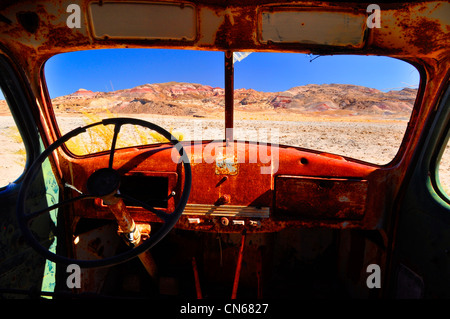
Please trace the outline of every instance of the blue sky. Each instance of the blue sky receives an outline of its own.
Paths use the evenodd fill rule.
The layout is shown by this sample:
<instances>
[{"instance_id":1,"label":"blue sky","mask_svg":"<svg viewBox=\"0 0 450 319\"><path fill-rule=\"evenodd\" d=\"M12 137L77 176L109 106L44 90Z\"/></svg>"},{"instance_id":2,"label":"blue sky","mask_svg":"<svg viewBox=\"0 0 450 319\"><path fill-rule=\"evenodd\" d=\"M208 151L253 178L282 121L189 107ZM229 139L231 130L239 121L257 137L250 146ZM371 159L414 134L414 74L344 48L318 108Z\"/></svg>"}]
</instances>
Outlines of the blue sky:
<instances>
[{"instance_id":1,"label":"blue sky","mask_svg":"<svg viewBox=\"0 0 450 319\"><path fill-rule=\"evenodd\" d=\"M111 50L84 51L61 54L53 57L46 63L45 72L51 98L72 93L81 88L97 91L109 91L130 88L147 83L162 83L172 81L196 83L224 88L224 52L148 49L115 49ZM321 56L311 61L314 57L302 54L274 53L252 53L242 61L235 63L235 88L250 88L261 91L274 92L287 90L292 87L309 84L335 83L360 85L379 89L383 91L418 85L419 77L417 70L408 63L391 58L370 56Z\"/></svg>"}]
</instances>

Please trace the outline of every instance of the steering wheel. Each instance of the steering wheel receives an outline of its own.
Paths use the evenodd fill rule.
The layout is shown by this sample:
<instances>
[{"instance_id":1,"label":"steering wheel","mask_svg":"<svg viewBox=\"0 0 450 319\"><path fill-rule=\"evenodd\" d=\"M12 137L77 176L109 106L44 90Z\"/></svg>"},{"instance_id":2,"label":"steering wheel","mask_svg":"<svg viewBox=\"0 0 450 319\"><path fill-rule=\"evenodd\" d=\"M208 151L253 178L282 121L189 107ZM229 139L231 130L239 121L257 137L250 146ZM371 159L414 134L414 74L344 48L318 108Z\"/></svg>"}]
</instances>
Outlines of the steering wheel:
<instances>
[{"instance_id":1,"label":"steering wheel","mask_svg":"<svg viewBox=\"0 0 450 319\"><path fill-rule=\"evenodd\" d=\"M152 247L170 232L180 217L186 205L190 191L192 179L190 162L181 144L171 133L155 124L143 120L131 118L111 118L72 130L58 139L42 152L33 163L24 178L18 195L16 212L20 229L29 245L45 258L57 263L70 264L76 264L83 268L106 267L127 261L139 255ZM154 234L131 249L113 256L101 259L91 260L79 260L53 253L41 245L32 232L29 225L30 221L43 214L65 205L81 200L92 199L97 198L107 199L115 204L122 199L127 199L153 213L164 223ZM122 194L118 191L120 184L120 174L112 168L117 139L120 129L125 124L139 125L155 131L170 141L177 150L184 168L184 185L180 199L173 212L169 213L142 202L128 195ZM72 138L84 132L88 129L100 125L114 125L114 133L109 158L109 166L96 171L89 178L87 184L88 193L69 199L35 212L26 212L26 201L29 190L44 161L59 147Z\"/></svg>"}]
</instances>

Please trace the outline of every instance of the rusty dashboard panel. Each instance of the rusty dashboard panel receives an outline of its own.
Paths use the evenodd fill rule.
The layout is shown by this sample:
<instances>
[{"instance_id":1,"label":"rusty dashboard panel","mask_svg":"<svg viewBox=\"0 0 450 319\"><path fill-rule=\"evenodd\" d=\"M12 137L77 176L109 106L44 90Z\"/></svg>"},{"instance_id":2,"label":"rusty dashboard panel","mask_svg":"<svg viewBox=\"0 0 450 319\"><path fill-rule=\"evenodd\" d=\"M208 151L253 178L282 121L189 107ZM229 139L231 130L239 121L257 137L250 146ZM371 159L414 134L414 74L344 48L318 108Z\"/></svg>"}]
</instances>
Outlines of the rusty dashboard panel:
<instances>
[{"instance_id":1,"label":"rusty dashboard panel","mask_svg":"<svg viewBox=\"0 0 450 319\"><path fill-rule=\"evenodd\" d=\"M233 142L227 146L235 152L223 149L223 142L211 142L202 144L188 143L184 146L191 159L193 179L189 200L176 227L182 229L211 232L241 232L244 227L251 232L273 232L289 227L354 227L373 228L371 206L378 200L368 192L369 184L376 188L378 177L374 173L375 168L361 164L352 163L340 157L333 157L327 154L312 153L289 147L270 147L270 153L278 154L279 162L271 162L272 170L267 174L261 174L261 169L266 168L261 162L249 163L249 155L257 152L258 144L244 143L238 147ZM179 165L171 160L171 148L163 145L131 150L127 149L117 150L115 165L122 174L124 184L120 191L163 211L170 213L178 201L182 190L180 187L184 174ZM70 176L77 176L74 187L83 190L87 177L93 172L107 165L108 155L104 154L71 160L62 166L64 174L70 182ZM92 218L109 219L113 217L99 199L92 201L79 201L74 208L75 215L80 218ZM151 223L161 221L154 215L143 208L132 205L127 205L133 218L138 222ZM205 151L212 145L219 151L214 154ZM201 151L202 157L195 157L197 146ZM225 164L236 164L236 169L231 165L224 165L224 158L229 159ZM234 158L240 158L240 161L234 162ZM223 169L218 171L217 164Z\"/></svg>"},{"instance_id":2,"label":"rusty dashboard panel","mask_svg":"<svg viewBox=\"0 0 450 319\"><path fill-rule=\"evenodd\" d=\"M366 207L368 184L368 180L363 180L336 178L324 178L300 176L290 176L282 175L276 177L275 186L275 217L283 219L361 219L364 215Z\"/></svg>"}]
</instances>

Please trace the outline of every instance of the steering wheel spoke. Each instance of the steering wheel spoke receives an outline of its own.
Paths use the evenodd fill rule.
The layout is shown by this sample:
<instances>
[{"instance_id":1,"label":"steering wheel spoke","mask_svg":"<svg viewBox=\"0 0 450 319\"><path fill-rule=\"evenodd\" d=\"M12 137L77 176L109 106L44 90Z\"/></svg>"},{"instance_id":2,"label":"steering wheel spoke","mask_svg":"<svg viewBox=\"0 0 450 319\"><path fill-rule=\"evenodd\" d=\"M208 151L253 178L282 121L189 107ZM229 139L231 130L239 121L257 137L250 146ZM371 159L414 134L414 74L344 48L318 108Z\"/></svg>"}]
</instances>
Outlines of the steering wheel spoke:
<instances>
[{"instance_id":1,"label":"steering wheel spoke","mask_svg":"<svg viewBox=\"0 0 450 319\"><path fill-rule=\"evenodd\" d=\"M53 210L75 202L81 200L92 199L96 198L93 196L84 194L79 196L68 199L61 202L45 208L28 214L25 214L23 217L26 222L28 222L31 220L36 218L41 215L45 213L47 213Z\"/></svg>"},{"instance_id":2,"label":"steering wheel spoke","mask_svg":"<svg viewBox=\"0 0 450 319\"><path fill-rule=\"evenodd\" d=\"M112 139L111 148L110 152L109 163L108 167L111 169L113 168L114 152L115 153L116 146L118 135L122 126L122 123L116 123L114 127L114 134Z\"/></svg>"}]
</instances>

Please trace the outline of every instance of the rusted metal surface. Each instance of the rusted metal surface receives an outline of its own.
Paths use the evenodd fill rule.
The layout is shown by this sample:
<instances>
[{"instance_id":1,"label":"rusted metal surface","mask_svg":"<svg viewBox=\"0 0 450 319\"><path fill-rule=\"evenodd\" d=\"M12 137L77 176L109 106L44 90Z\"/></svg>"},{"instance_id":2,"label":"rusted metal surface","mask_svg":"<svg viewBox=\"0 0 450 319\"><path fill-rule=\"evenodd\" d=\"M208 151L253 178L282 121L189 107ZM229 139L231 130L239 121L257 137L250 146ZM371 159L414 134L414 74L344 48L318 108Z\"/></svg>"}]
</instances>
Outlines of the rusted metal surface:
<instances>
[{"instance_id":1,"label":"rusted metal surface","mask_svg":"<svg viewBox=\"0 0 450 319\"><path fill-rule=\"evenodd\" d=\"M225 62L224 60L225 66L225 139L227 142L233 141L233 123L234 101L234 70L233 53L230 51L226 51L225 54Z\"/></svg>"},{"instance_id":2,"label":"rusted metal surface","mask_svg":"<svg viewBox=\"0 0 450 319\"><path fill-rule=\"evenodd\" d=\"M200 282L197 265L196 259L194 256L192 259L192 264L194 276L196 292L197 299L203 299L201 287Z\"/></svg>"},{"instance_id":3,"label":"rusted metal surface","mask_svg":"<svg viewBox=\"0 0 450 319\"><path fill-rule=\"evenodd\" d=\"M275 198L275 204L274 213L282 219L362 219L366 210L366 205L368 185L366 180L356 180L336 178L318 178L280 175L276 177Z\"/></svg>"},{"instance_id":4,"label":"rusted metal surface","mask_svg":"<svg viewBox=\"0 0 450 319\"><path fill-rule=\"evenodd\" d=\"M140 232L131 216L128 212L128 210L123 201L123 200L118 198L116 204L108 204L108 209L114 216L120 228L120 232L124 234L124 236L129 243L129 244L138 245L141 240L141 236Z\"/></svg>"},{"instance_id":5,"label":"rusted metal surface","mask_svg":"<svg viewBox=\"0 0 450 319\"><path fill-rule=\"evenodd\" d=\"M282 0L269 3L249 1L232 2L228 1L196 1L191 3L196 7L198 36L194 41L156 40L159 45L178 46L207 47L225 50L262 49L295 50L296 48L311 49L311 44L296 47L262 43L258 39L257 32L261 32L261 12L275 12L279 7L286 11L297 11L306 8L317 7L317 3L313 1L291 2L288 8ZM27 1L19 1L3 6L1 11L5 19L4 38L25 46L36 50L38 54L72 50L65 44L70 43L76 46L104 46L119 45L110 39L90 39L92 26L83 24L78 28L69 29L66 23L70 13L66 12L69 4L78 4L84 17L88 20L90 16L89 1L57 1L43 2ZM368 30L370 34L366 43L373 48L396 51L402 53L414 52L420 55L436 52L436 48L445 50L445 25L448 3L441 1L431 1L427 2L413 3L380 4L383 15L383 28ZM367 3L356 3L349 8L349 3L342 4L330 2L321 2L321 10L331 12L340 12L366 15ZM132 40L126 42L126 45L149 45ZM17 12L22 12L23 19L18 23ZM55 30L55 34L47 33L49 29ZM420 32L417 30L426 30L426 35ZM433 43L426 47L425 43ZM423 29L424 26L432 27Z\"/></svg>"},{"instance_id":6,"label":"rusted metal surface","mask_svg":"<svg viewBox=\"0 0 450 319\"><path fill-rule=\"evenodd\" d=\"M263 12L300 11L309 8L335 13L342 12L351 17L368 16L366 10L368 3L332 1L206 0L189 2L189 7L195 8L196 30L184 38L114 39L94 34L90 20L89 0L9 1L0 2L0 52L8 56L21 76L25 88L29 88L31 104L46 146L59 136L42 70L44 62L53 55L68 51L114 48L175 48L201 50L280 52L292 52L322 54L349 54L389 56L413 63L421 73L422 83L407 131L397 156L391 164L382 167L349 159L298 148L270 145L269 152L277 155L277 163L249 162L250 154L258 153L258 144L247 144L241 149L233 139L232 131L225 132L225 142L215 145L223 154L204 154L209 142L202 143L201 162L192 161L192 192L184 214L176 225L179 229L210 233L201 238L202 247L208 247L208 253L201 252L204 264L203 270L210 280L233 282L233 271L217 278L217 260L228 262L233 270L237 251L238 260L234 275L232 298L237 297L237 287L253 277L256 296L263 297L263 272L270 272L272 265L278 266L275 278L284 277L288 283L298 274L293 271L282 272L298 262L292 255L318 257L332 246L338 246L328 270L339 273L338 277L355 289L360 297L378 293L365 288L366 264L375 262L384 266L389 256L391 214L419 143L444 89L448 86L449 54L449 5L447 1L433 1L380 3L382 28L363 28L361 41L351 45L326 46L312 43L269 41L263 37ZM183 177L182 167L171 160L171 148L163 145L126 151L117 150L114 162L120 174L142 174L150 181L153 174L169 179L168 195L174 193L164 210L170 212L179 198ZM69 210L67 224L74 230L78 221L84 218L114 219L114 211L126 233L138 228L140 235L151 236L149 223L161 222L153 214L137 207L124 207L123 202L112 203L113 212L99 200L77 201ZM85 193L89 175L99 169L108 166L108 154L83 158L73 158L62 152L55 159L58 177ZM81 241L73 244L75 257L106 257L118 246L116 229L109 225L80 234ZM233 75L228 53L225 82L228 89L225 120L225 128L233 128ZM107 276L106 269L83 271L83 290L100 291ZM79 4L82 16L80 29L67 27L68 9L69 4ZM151 255L141 255L144 266L154 278L158 273ZM202 297L196 260L192 258L197 296ZM187 245L183 236L182 250L194 251L194 245ZM194 156L194 145L186 145L186 151ZM311 273L321 276L326 274L320 269ZM157 1L177 6L177 1ZM261 168L269 168L269 174L261 174ZM332 180L332 187L322 184L326 180ZM175 182L172 176L180 176L182 182ZM300 210L294 219L291 211ZM355 183L341 183L344 178ZM70 196L73 190L66 190L65 195Z\"/></svg>"},{"instance_id":7,"label":"rusted metal surface","mask_svg":"<svg viewBox=\"0 0 450 319\"><path fill-rule=\"evenodd\" d=\"M215 164L216 162L215 170L215 174L218 175L237 175L239 171L239 164L236 157L234 155L228 156L226 155L228 154L219 154L216 157ZM231 130L227 130L228 133ZM229 134L228 137L230 137Z\"/></svg>"},{"instance_id":8,"label":"rusted metal surface","mask_svg":"<svg viewBox=\"0 0 450 319\"><path fill-rule=\"evenodd\" d=\"M241 232L244 228L251 232L263 232L278 231L286 227L374 228L379 218L379 214L369 208L369 203L378 202L377 193L370 192L366 185L378 184L383 181L376 174L376 167L353 163L338 157L331 157L326 154L314 153L297 149L280 147L277 151L279 156L278 170L272 174L260 174L260 168L267 164L259 163L249 163L249 157L259 145L240 142L229 143L229 150L245 152L238 173L234 175L215 175L217 162L192 163L193 181L190 198L183 215L175 227L182 229L228 232ZM315 219L305 218L283 218L283 214L275 214L276 206L276 178L283 175L316 177L319 182L322 176L330 176L338 179L342 176L352 179L361 179L363 188L358 189L354 192L342 190L342 195L353 201L367 197L367 204L361 203L348 211L348 215L342 214L338 220L334 215L330 218L329 211L336 209L336 202L331 198L322 202ZM158 170L158 176L170 175L176 173L182 175L177 166L171 159L170 147L160 146L133 152L117 150L114 160L123 174L131 174L146 171L150 172ZM88 175L108 164L108 153L103 156L72 160L69 165L62 165L64 176L77 175L75 187L83 191ZM79 201L75 210L79 216L97 218L113 218L108 208L100 203L85 201ZM134 220L144 222L159 222L158 218L141 208L135 207L127 207ZM288 190L283 190L287 192L283 202L293 207L298 203L298 199L308 194L295 195L295 190L290 197ZM196 145L184 145L187 154L193 153ZM178 195L182 191L174 184L168 191L175 190ZM150 151L152 155L152 161L143 160ZM246 148L235 146L239 143L245 144ZM162 209L170 212L174 206ZM224 150L222 143L214 142ZM121 163L128 163L125 170ZM177 201L177 194L172 200ZM228 222L224 223L223 216ZM203 148L208 146L204 143Z\"/></svg>"},{"instance_id":9,"label":"rusted metal surface","mask_svg":"<svg viewBox=\"0 0 450 319\"><path fill-rule=\"evenodd\" d=\"M235 273L232 292L231 297L231 299L236 299L239 285L239 279L241 274L241 270L243 257L244 250L246 237L246 233L245 229L243 230L241 241L240 248L239 250L237 263Z\"/></svg>"},{"instance_id":10,"label":"rusted metal surface","mask_svg":"<svg viewBox=\"0 0 450 319\"><path fill-rule=\"evenodd\" d=\"M36 97L36 114L42 123L45 142L50 143L59 135L41 70L43 64L51 55L76 50L114 48L178 48L202 50L281 52L296 52L326 54L337 54L341 53L381 55L404 59L418 65L422 73L422 77L427 79L427 87L421 89L404 141L397 157L389 167L378 167L352 160L333 158L306 150L273 146L269 149L279 152L279 161L277 171L270 174L259 174L263 163L238 163L226 159L212 163L193 163L193 186L189 204L211 205L218 204L228 195L227 204L252 207L270 207L270 218L254 221L246 218L244 225L257 224L251 231L274 231L291 226L296 227L375 228L382 224L386 213L390 210L425 125L427 118L433 114L433 107L439 97L438 93L444 84L449 62L448 14L450 5L444 1L431 1L412 3L380 3L382 14L382 28L365 29L364 45L353 47L332 47L313 44L261 41L262 12L274 12L279 9L295 11L313 7L326 12L343 12L350 14L367 16L367 3L354 3L299 1L290 2L288 7L284 1L242 1L208 0L191 2L196 10L196 38L192 39L117 40L93 36L88 1L54 1L41 2L31 1L3 2L0 8L2 18L0 36L1 51L8 55L14 61L29 83L30 88ZM367 180L368 189L358 190L360 196L367 194L364 208L357 207L359 220L284 221L273 218L276 175L343 177ZM156 171L181 174L180 169L170 159L170 151L162 148L156 152L141 150L117 157L120 173L136 171L147 172ZM76 159L64 155L58 158L62 176L67 180L72 180L75 187L83 190L88 176L97 169L107 166L104 157ZM204 223L191 224L184 216L177 226L188 229L217 231L217 227L223 227L219 217L213 217ZM77 203L76 211L83 216L104 217L106 210L93 203ZM79 4L83 20L80 28L68 28L67 23L69 4ZM233 127L232 90L227 96L226 127ZM152 217L138 209L130 209L132 216L138 220L151 221ZM229 217L229 225L225 230L240 232L243 224L233 225L233 217ZM232 87L232 65L228 63L226 85ZM255 145L247 145L243 156L248 157ZM202 220L206 217L199 215L188 216ZM228 139L227 149L235 145ZM323 209L334 204L324 203ZM192 147L187 147L188 152L194 153ZM214 222L214 218L219 218L218 223ZM224 174L229 179L223 180ZM229 53L226 59L230 61ZM152 161L147 160L151 155Z\"/></svg>"}]
</instances>

